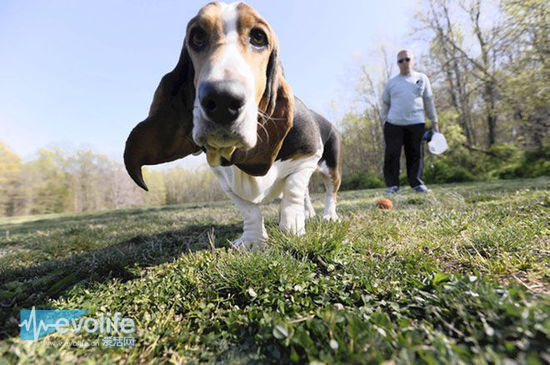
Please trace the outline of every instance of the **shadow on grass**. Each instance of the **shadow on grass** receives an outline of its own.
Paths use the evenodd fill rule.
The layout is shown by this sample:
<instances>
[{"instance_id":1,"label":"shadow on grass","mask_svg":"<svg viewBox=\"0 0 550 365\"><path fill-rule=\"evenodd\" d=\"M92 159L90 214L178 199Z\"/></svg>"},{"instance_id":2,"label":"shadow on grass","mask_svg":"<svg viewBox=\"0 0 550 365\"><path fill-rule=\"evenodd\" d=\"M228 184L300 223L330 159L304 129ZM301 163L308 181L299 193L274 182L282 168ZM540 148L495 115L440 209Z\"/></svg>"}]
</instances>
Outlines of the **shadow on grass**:
<instances>
[{"instance_id":1,"label":"shadow on grass","mask_svg":"<svg viewBox=\"0 0 550 365\"><path fill-rule=\"evenodd\" d=\"M57 228L61 228L82 223L88 223L92 221L96 224L109 223L116 219L145 219L159 213L176 212L184 210L189 211L196 209L210 208L221 205L225 202L214 202L210 203L190 203L183 205L173 205L158 207L146 208L124 209L106 211L78 213L48 214L40 216L36 219L30 218L30 220L19 223L16 220L21 219L25 220L25 217L7 217L5 222L0 221L0 233L3 231L9 231L21 233L33 232L37 230L49 230ZM16 221L11 223L10 220Z\"/></svg>"},{"instance_id":2,"label":"shadow on grass","mask_svg":"<svg viewBox=\"0 0 550 365\"><path fill-rule=\"evenodd\" d=\"M103 248L71 256L61 260L52 260L24 268L10 269L0 272L0 339L19 335L19 310L29 309L34 306L38 309L49 309L49 300L58 298L76 285L89 285L108 281L116 278L122 281L130 280L136 278L131 269L157 265L174 260L182 254L210 248L208 233L213 231L215 235L214 247L225 247L229 239L236 237L242 229L240 224L221 225L199 224L186 227L185 229L169 231L152 235L139 235L125 241Z\"/></svg>"}]
</instances>

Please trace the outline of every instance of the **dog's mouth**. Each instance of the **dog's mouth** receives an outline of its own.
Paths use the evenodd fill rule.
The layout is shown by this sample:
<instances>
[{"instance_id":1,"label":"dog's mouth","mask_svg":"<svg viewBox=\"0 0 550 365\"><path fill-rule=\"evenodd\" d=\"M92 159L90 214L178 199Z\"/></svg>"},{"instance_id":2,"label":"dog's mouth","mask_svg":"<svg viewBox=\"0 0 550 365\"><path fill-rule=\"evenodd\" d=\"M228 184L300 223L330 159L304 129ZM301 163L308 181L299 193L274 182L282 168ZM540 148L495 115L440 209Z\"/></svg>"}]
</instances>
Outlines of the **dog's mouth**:
<instances>
[{"instance_id":1,"label":"dog's mouth","mask_svg":"<svg viewBox=\"0 0 550 365\"><path fill-rule=\"evenodd\" d=\"M238 134L220 130L219 130L214 133L209 134L204 137L199 139L202 143L199 144L206 150L208 164L212 167L220 166L222 158L230 162L234 152L238 149L246 151L254 147L244 136Z\"/></svg>"},{"instance_id":2,"label":"dog's mouth","mask_svg":"<svg viewBox=\"0 0 550 365\"><path fill-rule=\"evenodd\" d=\"M221 165L221 159L223 158L228 161L230 161L232 156L236 149L236 147L225 147L227 148L216 149L212 149L206 148L207 160L208 164L212 167L216 167Z\"/></svg>"}]
</instances>

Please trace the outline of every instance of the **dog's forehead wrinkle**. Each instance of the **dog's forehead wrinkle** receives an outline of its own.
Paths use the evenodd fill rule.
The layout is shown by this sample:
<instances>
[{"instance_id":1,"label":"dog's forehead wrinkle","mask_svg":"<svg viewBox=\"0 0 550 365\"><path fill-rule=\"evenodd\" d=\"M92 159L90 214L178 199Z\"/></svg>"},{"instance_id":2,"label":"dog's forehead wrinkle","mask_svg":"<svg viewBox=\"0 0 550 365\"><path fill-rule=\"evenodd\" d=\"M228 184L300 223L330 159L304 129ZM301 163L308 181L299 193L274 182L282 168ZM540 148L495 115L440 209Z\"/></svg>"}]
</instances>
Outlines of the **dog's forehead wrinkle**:
<instances>
[{"instance_id":1,"label":"dog's forehead wrinkle","mask_svg":"<svg viewBox=\"0 0 550 365\"><path fill-rule=\"evenodd\" d=\"M230 4L221 3L221 17L223 20L223 29L226 36L237 31L237 26L239 14L238 8L239 2L235 2Z\"/></svg>"}]
</instances>

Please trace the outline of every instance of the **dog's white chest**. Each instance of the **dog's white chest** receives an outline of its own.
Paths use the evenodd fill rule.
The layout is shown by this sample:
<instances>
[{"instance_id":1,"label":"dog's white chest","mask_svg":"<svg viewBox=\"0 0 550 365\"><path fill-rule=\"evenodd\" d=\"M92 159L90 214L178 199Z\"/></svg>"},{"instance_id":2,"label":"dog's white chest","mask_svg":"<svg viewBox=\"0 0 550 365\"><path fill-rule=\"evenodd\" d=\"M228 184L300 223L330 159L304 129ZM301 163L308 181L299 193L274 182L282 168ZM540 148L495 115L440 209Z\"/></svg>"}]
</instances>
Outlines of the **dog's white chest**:
<instances>
[{"instance_id":1,"label":"dog's white chest","mask_svg":"<svg viewBox=\"0 0 550 365\"><path fill-rule=\"evenodd\" d=\"M277 197L281 192L284 186L285 179L290 175L305 168L315 168L322 153L322 149L315 154L309 157L295 160L276 161L264 176L252 176L244 172L235 166L220 166L211 169L219 180L223 190L231 192L242 199L256 204L269 201Z\"/></svg>"},{"instance_id":2,"label":"dog's white chest","mask_svg":"<svg viewBox=\"0 0 550 365\"><path fill-rule=\"evenodd\" d=\"M224 191L229 191L247 201L258 204L269 198L273 198L280 193L283 177L280 170L280 164L276 163L269 169L267 174L263 176L252 176L243 172L235 166L219 167L211 168L219 180Z\"/></svg>"}]
</instances>

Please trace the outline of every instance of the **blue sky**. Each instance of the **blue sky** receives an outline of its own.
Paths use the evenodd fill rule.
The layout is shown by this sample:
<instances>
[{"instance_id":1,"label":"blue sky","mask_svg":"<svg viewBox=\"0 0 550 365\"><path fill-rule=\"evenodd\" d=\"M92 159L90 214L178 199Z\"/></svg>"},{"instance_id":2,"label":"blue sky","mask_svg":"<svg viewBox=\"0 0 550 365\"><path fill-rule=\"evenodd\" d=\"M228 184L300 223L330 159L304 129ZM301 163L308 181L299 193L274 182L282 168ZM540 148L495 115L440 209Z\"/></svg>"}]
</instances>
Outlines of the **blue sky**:
<instances>
[{"instance_id":1,"label":"blue sky","mask_svg":"<svg viewBox=\"0 0 550 365\"><path fill-rule=\"evenodd\" d=\"M7 143L19 155L28 160L40 148L56 145L67 149L90 148L120 161L125 140L133 125L145 118L155 89L162 76L174 67L180 51L187 23L206 2L200 1L144 0L78 1L66 0L36 1L2 0L0 5L0 140ZM384 41L392 49L410 47L408 34L415 10L415 1L334 1L328 2L279 0L275 1L248 1L274 28L280 43L280 55L286 75L295 93L312 108L326 115L335 122L348 105L355 86L359 59L369 62L377 45ZM204 157L187 159L184 165L191 166L204 161Z\"/></svg>"}]
</instances>

